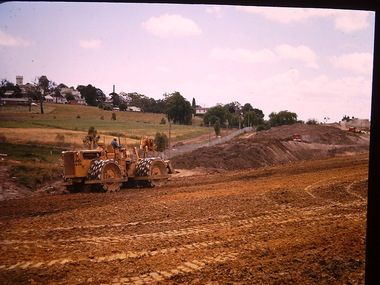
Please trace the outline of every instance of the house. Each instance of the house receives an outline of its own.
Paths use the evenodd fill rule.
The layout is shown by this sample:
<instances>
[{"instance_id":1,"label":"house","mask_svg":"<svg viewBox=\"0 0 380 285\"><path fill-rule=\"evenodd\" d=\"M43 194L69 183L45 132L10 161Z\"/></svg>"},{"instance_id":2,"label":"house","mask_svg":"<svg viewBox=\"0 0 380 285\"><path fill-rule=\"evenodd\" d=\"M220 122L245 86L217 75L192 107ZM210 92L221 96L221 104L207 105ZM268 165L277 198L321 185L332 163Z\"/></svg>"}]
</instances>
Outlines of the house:
<instances>
[{"instance_id":1,"label":"house","mask_svg":"<svg viewBox=\"0 0 380 285\"><path fill-rule=\"evenodd\" d=\"M45 97L45 101L49 103L50 103L54 102L54 98L50 95L46 95Z\"/></svg>"},{"instance_id":2,"label":"house","mask_svg":"<svg viewBox=\"0 0 380 285\"><path fill-rule=\"evenodd\" d=\"M194 110L196 111L196 115L201 115L199 116L206 114L209 109L210 108L206 108L198 107Z\"/></svg>"},{"instance_id":3,"label":"house","mask_svg":"<svg viewBox=\"0 0 380 285\"><path fill-rule=\"evenodd\" d=\"M33 92L36 88L33 84L27 83L28 84L20 85L19 86L21 90L22 95L23 93L23 96L25 96L29 93L27 92Z\"/></svg>"},{"instance_id":4,"label":"house","mask_svg":"<svg viewBox=\"0 0 380 285\"><path fill-rule=\"evenodd\" d=\"M1 98L0 101L1 101L1 105L29 105L30 103L30 102L29 98Z\"/></svg>"},{"instance_id":5,"label":"house","mask_svg":"<svg viewBox=\"0 0 380 285\"><path fill-rule=\"evenodd\" d=\"M60 104L66 104L68 103L65 97L55 97L54 100L55 103Z\"/></svg>"},{"instance_id":6,"label":"house","mask_svg":"<svg viewBox=\"0 0 380 285\"><path fill-rule=\"evenodd\" d=\"M128 111L141 112L141 108L134 106L129 106L127 109Z\"/></svg>"},{"instance_id":7,"label":"house","mask_svg":"<svg viewBox=\"0 0 380 285\"><path fill-rule=\"evenodd\" d=\"M68 101L69 104L76 105L87 105L87 102L86 104L85 99L81 98L81 96L74 95L74 100L72 100Z\"/></svg>"},{"instance_id":8,"label":"house","mask_svg":"<svg viewBox=\"0 0 380 285\"><path fill-rule=\"evenodd\" d=\"M81 96L80 92L71 88L60 88L60 92L63 97L65 97L67 93L68 94L72 94L74 97L77 96L81 97Z\"/></svg>"}]
</instances>

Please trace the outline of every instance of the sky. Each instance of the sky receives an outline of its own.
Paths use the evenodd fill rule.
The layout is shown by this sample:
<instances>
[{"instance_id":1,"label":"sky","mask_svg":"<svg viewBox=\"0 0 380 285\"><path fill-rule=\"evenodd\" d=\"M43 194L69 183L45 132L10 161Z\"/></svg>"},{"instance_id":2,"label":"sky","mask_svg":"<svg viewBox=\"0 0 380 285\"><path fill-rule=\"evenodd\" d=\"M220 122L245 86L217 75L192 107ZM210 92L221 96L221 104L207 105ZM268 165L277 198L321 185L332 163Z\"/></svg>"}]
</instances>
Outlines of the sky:
<instances>
[{"instance_id":1,"label":"sky","mask_svg":"<svg viewBox=\"0 0 380 285\"><path fill-rule=\"evenodd\" d=\"M315 119L320 122L338 122L345 116L370 119L371 103L375 12L350 10L256 7L251 6L129 3L22 2L7 2L0 4L0 78L15 83L17 74L23 76L25 83L33 83L37 76L45 75L57 84L62 83L70 87L90 84L99 88L107 95L115 89L116 93L136 92L155 99L163 99L163 94L178 92L190 102L194 98L198 106L211 107L232 102L249 103L255 108L261 109L267 118L270 113L286 110L297 114L299 120Z\"/></svg>"}]
</instances>

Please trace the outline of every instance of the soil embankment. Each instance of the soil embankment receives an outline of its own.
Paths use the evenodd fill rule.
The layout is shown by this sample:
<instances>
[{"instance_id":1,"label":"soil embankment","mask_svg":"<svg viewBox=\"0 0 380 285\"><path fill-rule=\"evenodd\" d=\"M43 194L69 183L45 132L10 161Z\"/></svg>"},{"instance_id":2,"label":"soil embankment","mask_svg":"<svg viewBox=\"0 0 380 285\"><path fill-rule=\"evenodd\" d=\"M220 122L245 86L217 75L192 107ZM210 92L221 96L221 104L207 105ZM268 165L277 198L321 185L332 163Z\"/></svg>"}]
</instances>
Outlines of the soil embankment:
<instances>
[{"instance_id":1,"label":"soil embankment","mask_svg":"<svg viewBox=\"0 0 380 285\"><path fill-rule=\"evenodd\" d=\"M201 169L205 171L226 171L260 167L293 161L331 157L338 155L345 155L352 154L367 153L369 149L369 134L355 134L333 126L297 124L271 128L270 130L253 133L247 135L215 146L201 148L195 151L173 158L172 161L175 168L182 169ZM298 134L302 136L302 141L293 141L293 134Z\"/></svg>"}]
</instances>

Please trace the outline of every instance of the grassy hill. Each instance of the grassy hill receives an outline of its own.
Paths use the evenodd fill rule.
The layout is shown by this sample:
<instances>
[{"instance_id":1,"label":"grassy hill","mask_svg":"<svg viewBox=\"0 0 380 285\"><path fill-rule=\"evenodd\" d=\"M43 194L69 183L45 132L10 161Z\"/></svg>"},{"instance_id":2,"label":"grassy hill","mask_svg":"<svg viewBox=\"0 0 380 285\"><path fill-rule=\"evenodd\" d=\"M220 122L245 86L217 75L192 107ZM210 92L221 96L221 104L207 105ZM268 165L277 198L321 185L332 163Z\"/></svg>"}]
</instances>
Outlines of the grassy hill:
<instances>
[{"instance_id":1,"label":"grassy hill","mask_svg":"<svg viewBox=\"0 0 380 285\"><path fill-rule=\"evenodd\" d=\"M47 103L43 105L45 114L40 114L39 106L34 106L30 112L28 107L15 106L9 107L3 105L0 109L0 116L1 122L0 131L0 135L3 141L22 144L28 143L49 145L62 144L80 147L89 127L94 126L101 136L101 141L109 142L115 136L122 136L121 142L132 146L137 144L142 136L154 137L157 132L163 132L169 135L169 124L159 124L164 117L167 120L164 114L159 114L136 112L104 111L96 107L87 106ZM188 126L180 125L171 125L171 137L173 142L196 137L208 133L208 129L200 126L201 118L194 118L193 125ZM113 113L116 113L116 120L111 119Z\"/></svg>"}]
</instances>

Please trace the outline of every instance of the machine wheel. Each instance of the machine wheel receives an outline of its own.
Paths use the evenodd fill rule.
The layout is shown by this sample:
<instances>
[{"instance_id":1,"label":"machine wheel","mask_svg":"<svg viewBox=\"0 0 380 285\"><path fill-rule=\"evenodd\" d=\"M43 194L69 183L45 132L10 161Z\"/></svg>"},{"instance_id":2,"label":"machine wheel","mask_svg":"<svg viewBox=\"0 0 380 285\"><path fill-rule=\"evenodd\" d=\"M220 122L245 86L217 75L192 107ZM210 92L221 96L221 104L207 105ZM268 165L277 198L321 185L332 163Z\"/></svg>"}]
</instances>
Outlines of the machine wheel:
<instances>
[{"instance_id":1,"label":"machine wheel","mask_svg":"<svg viewBox=\"0 0 380 285\"><path fill-rule=\"evenodd\" d=\"M122 174L120 169L118 165L114 162L108 162L102 167L101 174L101 179L106 179L121 178ZM108 192L117 192L120 190L122 183L120 182L106 182L101 185L103 185L103 189L107 191Z\"/></svg>"},{"instance_id":2,"label":"machine wheel","mask_svg":"<svg viewBox=\"0 0 380 285\"><path fill-rule=\"evenodd\" d=\"M117 178L121 178L121 171L118 165L111 159L107 160L96 160L92 161L91 165L88 171L88 180L97 180ZM110 182L104 183L102 185L103 190L110 192L118 192L122 184L121 182ZM97 184L93 184L91 188L95 189L97 188Z\"/></svg>"},{"instance_id":3,"label":"machine wheel","mask_svg":"<svg viewBox=\"0 0 380 285\"><path fill-rule=\"evenodd\" d=\"M140 177L149 176L163 175L167 174L166 166L165 164L161 159L157 158L145 158L141 160L140 160L138 164L136 166L135 175ZM138 181L138 186L143 187L157 187L163 185L166 181L168 179L161 179L159 180L148 180Z\"/></svg>"},{"instance_id":4,"label":"machine wheel","mask_svg":"<svg viewBox=\"0 0 380 285\"><path fill-rule=\"evenodd\" d=\"M163 175L167 174L167 171L166 166L164 162L160 160L154 160L151 165L150 172L150 176L156 176ZM161 179L157 180L150 180L150 183L152 187L159 187L163 185L168 180L166 179Z\"/></svg>"}]
</instances>

